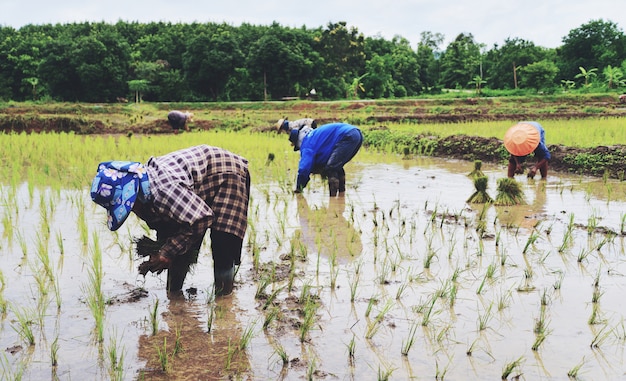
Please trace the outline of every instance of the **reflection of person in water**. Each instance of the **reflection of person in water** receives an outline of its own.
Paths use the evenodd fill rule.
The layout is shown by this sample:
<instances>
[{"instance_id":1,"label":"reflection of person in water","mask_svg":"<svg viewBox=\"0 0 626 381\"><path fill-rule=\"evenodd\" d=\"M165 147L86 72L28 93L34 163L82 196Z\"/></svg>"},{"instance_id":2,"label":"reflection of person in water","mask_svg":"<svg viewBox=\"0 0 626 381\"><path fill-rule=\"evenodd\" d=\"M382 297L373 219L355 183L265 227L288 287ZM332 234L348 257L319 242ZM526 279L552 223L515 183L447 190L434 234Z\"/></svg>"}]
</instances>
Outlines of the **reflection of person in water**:
<instances>
[{"instance_id":1,"label":"reflection of person in water","mask_svg":"<svg viewBox=\"0 0 626 381\"><path fill-rule=\"evenodd\" d=\"M233 355L231 347L242 340L242 328L237 319L235 305L236 297L215 299L210 310L212 317L210 339L207 339L207 324L199 321L198 317L206 307L202 303L187 300L180 294L169 295L169 303L167 309L162 316L169 329L162 329L155 334L149 333L139 337L138 358L145 362L145 368L141 370L146 379L162 379L163 374L158 351L167 346L166 353L172 357L166 375L166 379L223 380L243 374L252 368L246 350L239 350ZM221 366L207 366L207 364L225 364L229 364L228 369ZM183 347L177 349L177 345Z\"/></svg>"},{"instance_id":2,"label":"reflection of person in water","mask_svg":"<svg viewBox=\"0 0 626 381\"><path fill-rule=\"evenodd\" d=\"M319 251L330 258L342 258L351 259L359 255L362 251L362 244L360 235L349 221L347 221L343 214L345 210L345 198L330 198L328 205L317 208L310 208L306 200L302 195L297 194L298 213L301 229L301 238L309 250L315 252Z\"/></svg>"}]
</instances>

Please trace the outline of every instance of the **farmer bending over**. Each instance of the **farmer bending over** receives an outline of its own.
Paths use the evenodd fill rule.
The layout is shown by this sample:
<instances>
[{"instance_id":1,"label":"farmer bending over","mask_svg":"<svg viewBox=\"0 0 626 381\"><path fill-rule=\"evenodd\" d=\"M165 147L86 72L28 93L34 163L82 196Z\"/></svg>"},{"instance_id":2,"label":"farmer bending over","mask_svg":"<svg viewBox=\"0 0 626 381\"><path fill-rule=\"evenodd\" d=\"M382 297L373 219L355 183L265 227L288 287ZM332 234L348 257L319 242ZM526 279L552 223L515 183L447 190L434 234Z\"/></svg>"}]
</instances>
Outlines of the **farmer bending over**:
<instances>
[{"instance_id":1,"label":"farmer bending over","mask_svg":"<svg viewBox=\"0 0 626 381\"><path fill-rule=\"evenodd\" d=\"M168 270L167 291L180 291L190 265L196 262L198 253L206 232L210 228L211 247L214 264L214 283L216 295L226 295L232 292L235 266L240 264L243 239L247 228L247 217L250 183L247 159L220 148L204 145L200 145L152 158L144 165L138 162L112 161L100 163L91 188L92 200L107 209L108 217L107 224L110 230L115 231L122 225L132 211L157 232L157 245L148 252L141 253L138 245L138 252L150 258L139 266L139 271L143 276L150 272L159 274L164 270Z\"/></svg>"},{"instance_id":2,"label":"farmer bending over","mask_svg":"<svg viewBox=\"0 0 626 381\"><path fill-rule=\"evenodd\" d=\"M289 121L287 117L279 119L276 126L279 131L284 131L289 132L294 129L300 129L305 126L308 126L314 129L317 128L317 123L315 119L311 118L304 118L293 121Z\"/></svg>"},{"instance_id":3,"label":"farmer bending over","mask_svg":"<svg viewBox=\"0 0 626 381\"><path fill-rule=\"evenodd\" d=\"M528 178L533 178L539 169L542 179L546 179L548 170L548 161L552 158L545 143L545 131L539 123L533 121L521 122L511 127L506 133L504 139L504 144L507 150L511 155L509 159L508 168L508 177L513 178L515 174L522 174L524 171L523 164L529 154L534 152L534 156L538 162L528 170Z\"/></svg>"},{"instance_id":4,"label":"farmer bending over","mask_svg":"<svg viewBox=\"0 0 626 381\"><path fill-rule=\"evenodd\" d=\"M187 112L182 112L177 110L173 110L168 113L168 121L170 125L176 133L181 129L184 129L185 131L189 131L188 121L189 122L193 121L193 113Z\"/></svg>"},{"instance_id":5,"label":"farmer bending over","mask_svg":"<svg viewBox=\"0 0 626 381\"><path fill-rule=\"evenodd\" d=\"M356 155L362 144L363 138L361 131L353 125L342 123L333 123L320 126L315 129L308 126L291 130L289 140L296 151L300 150L300 159L295 192L300 194L310 180L310 174L320 174L328 179L330 197L334 197L345 192L345 172L343 167Z\"/></svg>"}]
</instances>

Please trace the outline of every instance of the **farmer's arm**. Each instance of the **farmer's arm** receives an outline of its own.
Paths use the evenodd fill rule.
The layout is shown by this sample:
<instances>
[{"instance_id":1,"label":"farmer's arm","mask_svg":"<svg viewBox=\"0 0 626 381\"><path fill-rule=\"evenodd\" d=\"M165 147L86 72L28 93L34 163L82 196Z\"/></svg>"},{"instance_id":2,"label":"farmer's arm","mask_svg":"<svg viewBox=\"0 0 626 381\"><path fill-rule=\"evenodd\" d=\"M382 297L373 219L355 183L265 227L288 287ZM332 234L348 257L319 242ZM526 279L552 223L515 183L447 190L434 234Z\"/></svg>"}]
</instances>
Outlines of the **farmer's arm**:
<instances>
[{"instance_id":1,"label":"farmer's arm","mask_svg":"<svg viewBox=\"0 0 626 381\"><path fill-rule=\"evenodd\" d=\"M313 150L307 148L301 151L301 158L299 162L299 166L296 184L296 192L301 192L305 188L308 183L310 179L310 175L314 162L314 154Z\"/></svg>"},{"instance_id":2,"label":"farmer's arm","mask_svg":"<svg viewBox=\"0 0 626 381\"><path fill-rule=\"evenodd\" d=\"M157 211L176 223L178 228L176 232L167 238L157 254L151 255L150 260L140 265L140 273L145 274L149 271L159 273L169 267L174 257L186 253L196 245L198 241L203 239L206 232L213 223L213 210L197 195L182 185L168 188L168 192L160 197L155 197L154 206Z\"/></svg>"}]
</instances>

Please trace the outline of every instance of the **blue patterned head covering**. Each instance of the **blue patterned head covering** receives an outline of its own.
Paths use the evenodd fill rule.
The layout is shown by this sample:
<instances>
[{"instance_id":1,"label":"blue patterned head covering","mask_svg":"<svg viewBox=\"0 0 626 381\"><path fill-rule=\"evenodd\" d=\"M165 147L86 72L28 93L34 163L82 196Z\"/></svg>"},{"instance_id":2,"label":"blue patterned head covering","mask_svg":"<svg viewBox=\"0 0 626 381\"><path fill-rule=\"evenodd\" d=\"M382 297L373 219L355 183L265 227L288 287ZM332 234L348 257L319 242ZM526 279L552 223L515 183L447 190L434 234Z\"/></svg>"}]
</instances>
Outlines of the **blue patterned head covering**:
<instances>
[{"instance_id":1,"label":"blue patterned head covering","mask_svg":"<svg viewBox=\"0 0 626 381\"><path fill-rule=\"evenodd\" d=\"M92 183L91 192L91 197L93 201L106 209L108 214L107 223L108 227L111 231L115 231L122 225L129 215L137 198L140 186L145 195L149 193L149 182L145 167L140 162L120 161L110 161L106 162L101 162L98 166L97 173Z\"/></svg>"}]
</instances>

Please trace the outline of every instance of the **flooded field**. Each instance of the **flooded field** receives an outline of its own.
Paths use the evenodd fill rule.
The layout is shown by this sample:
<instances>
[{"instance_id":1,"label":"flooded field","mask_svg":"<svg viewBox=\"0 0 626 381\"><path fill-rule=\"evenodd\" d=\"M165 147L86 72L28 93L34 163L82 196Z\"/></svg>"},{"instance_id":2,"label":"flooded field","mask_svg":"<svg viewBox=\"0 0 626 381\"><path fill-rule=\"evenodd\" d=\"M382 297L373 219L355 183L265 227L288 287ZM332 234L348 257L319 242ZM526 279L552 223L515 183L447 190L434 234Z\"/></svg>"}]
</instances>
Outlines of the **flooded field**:
<instances>
[{"instance_id":1,"label":"flooded field","mask_svg":"<svg viewBox=\"0 0 626 381\"><path fill-rule=\"evenodd\" d=\"M546 182L519 177L527 204L508 208L465 203L475 189L469 176L473 163L432 159L389 159L379 163L357 158L349 165L346 197L329 199L325 182L315 177L302 195L293 195L287 185L272 179L254 178L250 208L250 225L233 295L216 299L212 296L212 267L209 242L204 243L198 264L187 279L183 295L167 295L164 275L138 276L132 239L148 232L133 215L116 234L106 230L104 209L91 202L87 189L77 191L34 188L25 183L16 188L0 187L0 310L0 378L9 380L76 379L104 380L229 379L256 380L376 380L557 379L613 380L625 378L626 256L624 238L626 219L626 185L620 181L551 174ZM490 196L496 196L496 180L505 176L505 168L484 166Z\"/></svg>"}]
</instances>

